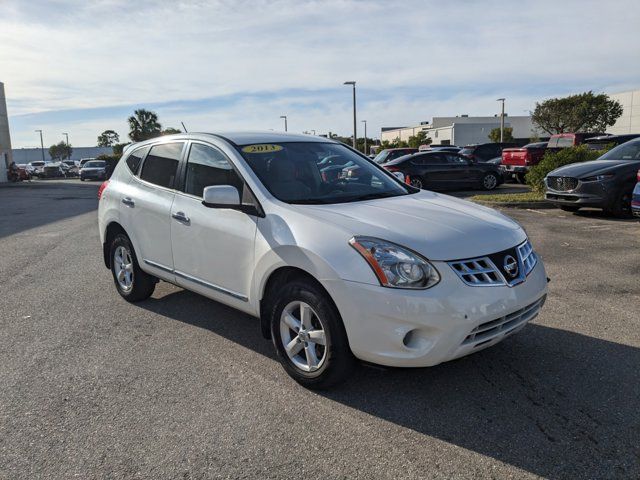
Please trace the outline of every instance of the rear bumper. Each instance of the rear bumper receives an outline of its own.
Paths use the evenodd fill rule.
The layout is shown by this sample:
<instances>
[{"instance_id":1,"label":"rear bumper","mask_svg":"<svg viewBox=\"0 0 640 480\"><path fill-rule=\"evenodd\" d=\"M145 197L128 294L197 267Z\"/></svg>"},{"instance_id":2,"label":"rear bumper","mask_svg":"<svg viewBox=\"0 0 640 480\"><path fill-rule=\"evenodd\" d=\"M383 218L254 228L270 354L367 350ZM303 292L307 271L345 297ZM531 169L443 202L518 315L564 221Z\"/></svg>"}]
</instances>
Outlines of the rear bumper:
<instances>
[{"instance_id":1,"label":"rear bumper","mask_svg":"<svg viewBox=\"0 0 640 480\"><path fill-rule=\"evenodd\" d=\"M526 173L529 171L529 167L525 166L516 165L502 164L501 167L502 171L506 174L521 173Z\"/></svg>"}]
</instances>

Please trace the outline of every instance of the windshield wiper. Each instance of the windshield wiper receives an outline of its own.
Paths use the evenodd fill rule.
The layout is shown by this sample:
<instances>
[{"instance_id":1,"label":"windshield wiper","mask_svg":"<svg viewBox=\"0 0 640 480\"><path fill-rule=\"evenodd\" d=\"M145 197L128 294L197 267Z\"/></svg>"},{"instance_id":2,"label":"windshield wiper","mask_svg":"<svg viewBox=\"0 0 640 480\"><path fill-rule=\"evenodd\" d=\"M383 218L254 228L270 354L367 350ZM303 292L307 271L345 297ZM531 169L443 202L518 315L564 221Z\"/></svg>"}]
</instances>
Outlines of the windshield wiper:
<instances>
[{"instance_id":1,"label":"windshield wiper","mask_svg":"<svg viewBox=\"0 0 640 480\"><path fill-rule=\"evenodd\" d=\"M386 198L399 196L403 194L398 194L394 192L374 192L376 193L371 193L358 196L343 200L345 202L349 202L362 201L376 199Z\"/></svg>"}]
</instances>

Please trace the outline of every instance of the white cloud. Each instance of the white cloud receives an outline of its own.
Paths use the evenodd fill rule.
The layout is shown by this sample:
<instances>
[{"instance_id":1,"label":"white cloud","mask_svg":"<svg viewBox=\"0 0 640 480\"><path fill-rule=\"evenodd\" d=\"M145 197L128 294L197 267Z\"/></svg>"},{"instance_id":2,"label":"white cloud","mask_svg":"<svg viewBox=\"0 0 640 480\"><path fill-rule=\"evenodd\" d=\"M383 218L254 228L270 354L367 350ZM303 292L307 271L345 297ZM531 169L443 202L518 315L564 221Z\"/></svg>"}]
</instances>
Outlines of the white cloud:
<instances>
[{"instance_id":1,"label":"white cloud","mask_svg":"<svg viewBox=\"0 0 640 480\"><path fill-rule=\"evenodd\" d=\"M105 2L69 1L26 2L6 0L0 4L0 78L6 85L11 115L54 110L155 103L271 92L272 100L249 96L232 106L185 114L183 119L189 123L226 123L238 128L269 127L288 107L292 117L305 117L305 129L349 131L349 93L342 81L356 79L360 88L364 116L368 116L370 132L390 124L405 124L437 114L492 113L497 96L508 96L513 115L533 107L533 101L550 95L631 85L640 77L640 65L630 59L640 58L640 9L635 0L600 2L427 1L407 0L402 2L343 0L312 1L290 0L267 1L135 2L114 0ZM324 108L306 109L301 103L333 88ZM75 136L92 142L98 131L90 136ZM296 90L297 103L288 97ZM164 119L166 124L178 124L173 119Z\"/></svg>"}]
</instances>

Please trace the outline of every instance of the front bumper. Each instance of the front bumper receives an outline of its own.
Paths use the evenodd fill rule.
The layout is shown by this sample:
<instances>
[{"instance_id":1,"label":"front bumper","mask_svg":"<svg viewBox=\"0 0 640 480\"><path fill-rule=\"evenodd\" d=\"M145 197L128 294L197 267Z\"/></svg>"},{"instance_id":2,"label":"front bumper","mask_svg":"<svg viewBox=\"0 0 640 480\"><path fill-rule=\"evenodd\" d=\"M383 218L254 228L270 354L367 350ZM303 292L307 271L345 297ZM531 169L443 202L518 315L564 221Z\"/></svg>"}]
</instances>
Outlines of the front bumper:
<instances>
[{"instance_id":1,"label":"front bumper","mask_svg":"<svg viewBox=\"0 0 640 480\"><path fill-rule=\"evenodd\" d=\"M545 195L545 199L557 205L573 205L583 207L607 208L612 204L615 199L616 188L613 181L600 181L584 182L580 181L575 189L567 191L558 191L551 188L547 185Z\"/></svg>"},{"instance_id":2,"label":"front bumper","mask_svg":"<svg viewBox=\"0 0 640 480\"><path fill-rule=\"evenodd\" d=\"M476 352L493 345L524 327L526 323L536 316L545 300L547 291L547 278L542 260L538 258L538 263L524 282L513 287L501 286L466 286L445 262L433 262L442 277L440 283L431 289L414 291L394 289L348 281L336 280L325 282L325 286L334 300L342 316L352 352L358 359L382 365L400 367L422 367L431 366Z\"/></svg>"}]
</instances>

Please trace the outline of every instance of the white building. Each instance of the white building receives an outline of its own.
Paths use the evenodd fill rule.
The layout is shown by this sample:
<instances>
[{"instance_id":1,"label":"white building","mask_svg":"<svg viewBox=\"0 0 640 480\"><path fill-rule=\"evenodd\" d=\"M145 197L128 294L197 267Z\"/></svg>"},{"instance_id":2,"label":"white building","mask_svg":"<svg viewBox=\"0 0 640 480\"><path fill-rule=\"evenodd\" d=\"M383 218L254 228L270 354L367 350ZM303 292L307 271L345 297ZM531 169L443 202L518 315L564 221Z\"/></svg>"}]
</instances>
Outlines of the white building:
<instances>
[{"instance_id":1,"label":"white building","mask_svg":"<svg viewBox=\"0 0 640 480\"><path fill-rule=\"evenodd\" d=\"M484 117L470 117L466 115L452 117L434 117L431 123L425 122L412 127L390 128L383 128L381 132L381 141L387 140L392 142L398 139L405 141L422 130L431 138L434 145L455 145L462 146L477 143L485 143L490 141L488 136L492 129L500 127L500 116ZM513 128L513 136L516 141L527 143L532 136L549 137L544 132L535 130L530 116L511 116L505 115L505 128L509 127Z\"/></svg>"},{"instance_id":2,"label":"white building","mask_svg":"<svg viewBox=\"0 0 640 480\"><path fill-rule=\"evenodd\" d=\"M623 107L623 113L622 115L613 126L607 129L607 133L618 134L625 134L640 133L640 90L636 90L614 94L608 94L611 99L619 101Z\"/></svg>"},{"instance_id":3,"label":"white building","mask_svg":"<svg viewBox=\"0 0 640 480\"><path fill-rule=\"evenodd\" d=\"M84 158L94 158L103 155L113 155L113 147L72 147L72 151L71 160L80 160ZM39 147L29 147L27 148L12 149L13 160L18 164L25 164L34 161L42 161L42 149ZM45 145L44 152L44 157L45 161L53 161L48 151L48 149Z\"/></svg>"},{"instance_id":4,"label":"white building","mask_svg":"<svg viewBox=\"0 0 640 480\"><path fill-rule=\"evenodd\" d=\"M12 161L12 153L7 111L5 94L4 89L4 84L0 81L0 182L7 182L7 170L9 165Z\"/></svg>"}]
</instances>

